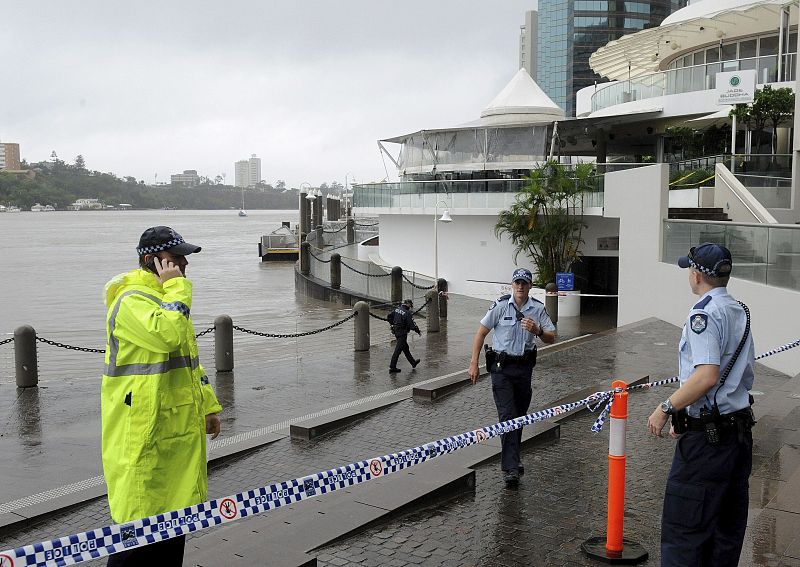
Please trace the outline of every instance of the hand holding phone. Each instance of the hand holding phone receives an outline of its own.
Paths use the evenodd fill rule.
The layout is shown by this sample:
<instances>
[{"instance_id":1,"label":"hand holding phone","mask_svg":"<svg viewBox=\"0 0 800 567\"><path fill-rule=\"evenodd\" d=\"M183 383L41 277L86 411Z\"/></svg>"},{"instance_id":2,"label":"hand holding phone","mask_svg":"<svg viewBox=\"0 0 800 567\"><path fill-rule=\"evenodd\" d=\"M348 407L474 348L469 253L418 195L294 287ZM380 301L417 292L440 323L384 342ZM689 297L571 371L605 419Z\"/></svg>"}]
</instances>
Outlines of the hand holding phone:
<instances>
[{"instance_id":1,"label":"hand holding phone","mask_svg":"<svg viewBox=\"0 0 800 567\"><path fill-rule=\"evenodd\" d=\"M182 277L183 275L179 266L168 259L161 261L155 254L146 264L147 268L154 272L162 284L170 279L177 277Z\"/></svg>"}]
</instances>

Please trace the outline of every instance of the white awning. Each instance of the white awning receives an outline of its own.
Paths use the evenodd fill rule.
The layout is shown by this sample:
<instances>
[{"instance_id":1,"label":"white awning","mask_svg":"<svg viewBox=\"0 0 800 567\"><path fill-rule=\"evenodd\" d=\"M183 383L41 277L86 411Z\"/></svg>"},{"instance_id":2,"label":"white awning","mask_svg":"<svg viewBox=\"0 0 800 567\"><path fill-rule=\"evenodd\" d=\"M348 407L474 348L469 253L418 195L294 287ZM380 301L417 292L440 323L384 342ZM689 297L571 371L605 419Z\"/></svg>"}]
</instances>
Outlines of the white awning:
<instances>
[{"instance_id":1,"label":"white awning","mask_svg":"<svg viewBox=\"0 0 800 567\"><path fill-rule=\"evenodd\" d=\"M796 26L798 19L797 3L784 0L704 0L683 8L670 16L658 27L644 30L610 42L591 55L589 62L595 72L612 80L625 80L661 70L662 62L681 52L705 45L711 45L727 39L779 30L780 12L786 4L790 6L790 23Z\"/></svg>"}]
</instances>

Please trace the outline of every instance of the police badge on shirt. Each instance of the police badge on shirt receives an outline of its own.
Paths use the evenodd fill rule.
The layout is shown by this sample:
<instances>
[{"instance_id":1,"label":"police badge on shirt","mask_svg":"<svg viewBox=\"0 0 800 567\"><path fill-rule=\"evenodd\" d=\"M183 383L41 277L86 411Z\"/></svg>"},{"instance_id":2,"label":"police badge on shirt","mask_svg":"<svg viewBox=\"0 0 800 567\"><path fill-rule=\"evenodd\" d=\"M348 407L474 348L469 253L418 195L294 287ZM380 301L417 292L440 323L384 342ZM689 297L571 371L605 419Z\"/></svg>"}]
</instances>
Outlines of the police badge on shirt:
<instances>
[{"instance_id":1,"label":"police badge on shirt","mask_svg":"<svg viewBox=\"0 0 800 567\"><path fill-rule=\"evenodd\" d=\"M690 327L693 332L697 334L701 334L706 330L707 326L708 316L702 313L698 313L691 316L690 321Z\"/></svg>"}]
</instances>

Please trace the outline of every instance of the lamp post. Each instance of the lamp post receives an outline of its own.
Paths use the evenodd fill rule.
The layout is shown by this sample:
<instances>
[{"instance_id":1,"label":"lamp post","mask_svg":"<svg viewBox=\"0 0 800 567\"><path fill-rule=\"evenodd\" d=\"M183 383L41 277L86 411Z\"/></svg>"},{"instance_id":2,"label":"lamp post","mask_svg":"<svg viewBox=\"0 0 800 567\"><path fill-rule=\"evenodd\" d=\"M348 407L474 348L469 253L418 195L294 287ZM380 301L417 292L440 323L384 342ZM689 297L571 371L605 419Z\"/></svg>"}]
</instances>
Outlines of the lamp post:
<instances>
[{"instance_id":1,"label":"lamp post","mask_svg":"<svg viewBox=\"0 0 800 567\"><path fill-rule=\"evenodd\" d=\"M352 180L355 182L354 174L351 172L347 172L345 176L344 199L345 197L345 212L346 218L350 218L350 194L348 188L349 188L348 181L348 176L352 177Z\"/></svg>"},{"instance_id":2,"label":"lamp post","mask_svg":"<svg viewBox=\"0 0 800 567\"><path fill-rule=\"evenodd\" d=\"M438 289L438 223L441 222L448 223L452 222L452 219L447 208L444 209L442 216L438 219L438 208L440 203L446 207L449 205L443 200L438 200L435 206L434 225L434 289Z\"/></svg>"}]
</instances>

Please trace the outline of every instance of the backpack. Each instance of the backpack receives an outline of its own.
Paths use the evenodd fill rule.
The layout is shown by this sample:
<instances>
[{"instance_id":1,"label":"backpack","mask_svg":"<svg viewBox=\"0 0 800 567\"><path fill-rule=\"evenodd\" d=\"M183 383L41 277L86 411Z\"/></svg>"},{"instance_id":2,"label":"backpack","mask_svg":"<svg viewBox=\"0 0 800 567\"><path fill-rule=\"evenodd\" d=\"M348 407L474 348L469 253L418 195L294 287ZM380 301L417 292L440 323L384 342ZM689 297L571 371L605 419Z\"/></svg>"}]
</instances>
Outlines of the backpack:
<instances>
[{"instance_id":1,"label":"backpack","mask_svg":"<svg viewBox=\"0 0 800 567\"><path fill-rule=\"evenodd\" d=\"M394 324L396 314L394 310L387 315L386 319L390 325L391 326L395 325Z\"/></svg>"}]
</instances>

